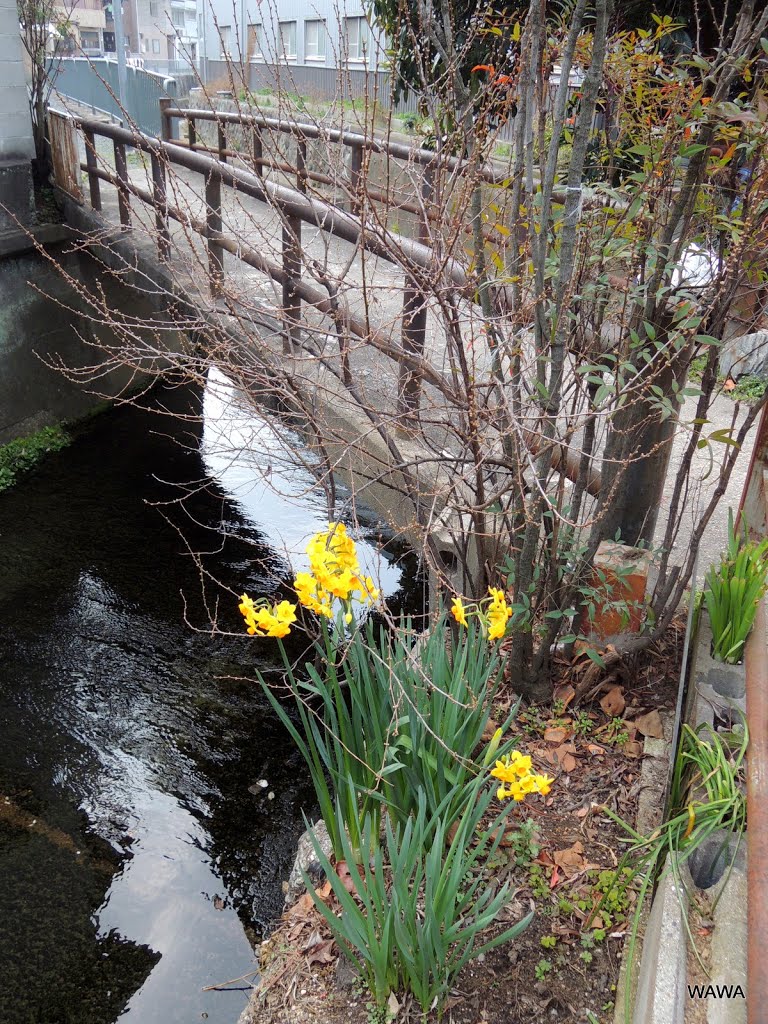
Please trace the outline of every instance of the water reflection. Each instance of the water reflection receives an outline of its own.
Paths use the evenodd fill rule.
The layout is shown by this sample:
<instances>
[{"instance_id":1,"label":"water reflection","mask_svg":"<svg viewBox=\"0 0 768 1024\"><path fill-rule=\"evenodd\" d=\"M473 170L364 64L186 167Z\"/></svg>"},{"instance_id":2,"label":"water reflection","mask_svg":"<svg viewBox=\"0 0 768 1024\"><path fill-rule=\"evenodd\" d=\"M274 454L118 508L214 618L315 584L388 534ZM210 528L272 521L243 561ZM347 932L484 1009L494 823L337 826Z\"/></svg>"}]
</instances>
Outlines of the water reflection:
<instances>
[{"instance_id":1,"label":"water reflection","mask_svg":"<svg viewBox=\"0 0 768 1024\"><path fill-rule=\"evenodd\" d=\"M277 464L270 426L244 414L227 382L215 374L204 396L180 387L157 394L156 403L170 413L206 413L205 433L195 422L124 407L100 419L73 445L0 501L0 1020L5 1024L114 1024L190 1024L206 1013L211 1024L231 1024L246 1001L243 993L202 993L203 986L243 974L252 968L251 938L279 911L283 879L312 797L300 760L251 679L256 666L269 673L275 663L272 642L193 631L183 618L205 628L220 597L219 624L241 631L230 593L217 587L266 592L282 587L309 534L327 520L323 501L305 496L310 470ZM402 577L398 557L362 541L360 554L389 594L418 593L411 574ZM275 498L263 485L264 459L294 497ZM259 433L259 460L249 457L251 431ZM253 785L267 777L269 791Z\"/></svg>"}]
</instances>

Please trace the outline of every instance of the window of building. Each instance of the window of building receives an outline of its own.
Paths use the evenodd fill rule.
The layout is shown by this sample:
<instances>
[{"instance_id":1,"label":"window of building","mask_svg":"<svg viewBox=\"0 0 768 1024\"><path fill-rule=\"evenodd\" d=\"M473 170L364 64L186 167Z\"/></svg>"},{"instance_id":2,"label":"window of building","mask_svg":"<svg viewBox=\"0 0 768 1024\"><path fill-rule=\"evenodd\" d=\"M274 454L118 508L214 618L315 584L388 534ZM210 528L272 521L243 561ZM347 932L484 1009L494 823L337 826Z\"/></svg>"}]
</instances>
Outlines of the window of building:
<instances>
[{"instance_id":1,"label":"window of building","mask_svg":"<svg viewBox=\"0 0 768 1024\"><path fill-rule=\"evenodd\" d=\"M231 41L232 31L231 26L219 26L220 44L220 56L223 59L231 55Z\"/></svg>"},{"instance_id":2,"label":"window of building","mask_svg":"<svg viewBox=\"0 0 768 1024\"><path fill-rule=\"evenodd\" d=\"M173 26L178 26L183 27L185 24L185 13L183 9L172 9L171 14L171 18Z\"/></svg>"},{"instance_id":3,"label":"window of building","mask_svg":"<svg viewBox=\"0 0 768 1024\"><path fill-rule=\"evenodd\" d=\"M150 0L149 9L151 19L152 18L159 18L159 3L154 0Z\"/></svg>"},{"instance_id":4,"label":"window of building","mask_svg":"<svg viewBox=\"0 0 768 1024\"><path fill-rule=\"evenodd\" d=\"M141 40L141 53L148 53L148 41L142 35Z\"/></svg>"},{"instance_id":5,"label":"window of building","mask_svg":"<svg viewBox=\"0 0 768 1024\"><path fill-rule=\"evenodd\" d=\"M157 39L152 39L152 50L154 54L160 54L160 41Z\"/></svg>"},{"instance_id":6,"label":"window of building","mask_svg":"<svg viewBox=\"0 0 768 1024\"><path fill-rule=\"evenodd\" d=\"M346 52L347 59L355 61L364 59L366 54L370 50L369 41L369 28L365 17L351 17L344 19L344 29Z\"/></svg>"},{"instance_id":7,"label":"window of building","mask_svg":"<svg viewBox=\"0 0 768 1024\"><path fill-rule=\"evenodd\" d=\"M297 23L293 21L279 23L279 48L278 57L285 58L295 58L297 54L296 39L296 31Z\"/></svg>"},{"instance_id":8,"label":"window of building","mask_svg":"<svg viewBox=\"0 0 768 1024\"><path fill-rule=\"evenodd\" d=\"M326 34L325 23L320 20L307 20L305 23L305 58L308 60L324 60L326 56Z\"/></svg>"},{"instance_id":9,"label":"window of building","mask_svg":"<svg viewBox=\"0 0 768 1024\"><path fill-rule=\"evenodd\" d=\"M96 50L100 49L100 37L98 32L88 31L80 31L80 40L81 48L85 50Z\"/></svg>"},{"instance_id":10,"label":"window of building","mask_svg":"<svg viewBox=\"0 0 768 1024\"><path fill-rule=\"evenodd\" d=\"M263 27L260 23L248 25L247 35L248 45L248 56L249 60L263 57L264 53Z\"/></svg>"}]
</instances>

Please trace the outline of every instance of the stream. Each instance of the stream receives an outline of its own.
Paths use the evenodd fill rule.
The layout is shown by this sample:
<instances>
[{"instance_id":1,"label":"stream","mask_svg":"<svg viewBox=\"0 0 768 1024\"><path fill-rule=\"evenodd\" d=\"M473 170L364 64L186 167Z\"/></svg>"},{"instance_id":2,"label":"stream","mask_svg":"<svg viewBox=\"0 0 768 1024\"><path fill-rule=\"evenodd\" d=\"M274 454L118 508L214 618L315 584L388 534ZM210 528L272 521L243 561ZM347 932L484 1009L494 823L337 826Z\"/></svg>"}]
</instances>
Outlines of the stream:
<instances>
[{"instance_id":1,"label":"stream","mask_svg":"<svg viewBox=\"0 0 768 1024\"><path fill-rule=\"evenodd\" d=\"M0 1021L4 1024L162 1024L235 1024L247 998L247 980L228 992L202 990L255 970L253 947L282 907L281 886L314 799L306 769L253 677L257 668L268 676L279 668L273 640L248 638L237 610L237 593L289 597L290 572L303 566L307 536L327 523L325 500L310 490L313 468L285 461L273 425L245 410L225 377L212 370L204 395L187 386L157 388L142 408L122 405L81 428L74 443L0 497ZM413 556L389 542L372 517L355 532L364 569L378 580L391 608L419 612L423 598Z\"/></svg>"}]
</instances>

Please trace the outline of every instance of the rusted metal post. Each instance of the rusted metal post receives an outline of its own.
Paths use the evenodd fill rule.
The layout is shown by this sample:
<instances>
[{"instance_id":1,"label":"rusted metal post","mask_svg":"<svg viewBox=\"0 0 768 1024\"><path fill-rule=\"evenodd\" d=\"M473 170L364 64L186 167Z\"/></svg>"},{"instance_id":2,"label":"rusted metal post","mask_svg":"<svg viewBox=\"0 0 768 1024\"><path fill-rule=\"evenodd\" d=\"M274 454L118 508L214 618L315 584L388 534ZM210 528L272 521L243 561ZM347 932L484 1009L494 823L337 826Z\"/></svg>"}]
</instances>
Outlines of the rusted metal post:
<instances>
[{"instance_id":1,"label":"rusted metal post","mask_svg":"<svg viewBox=\"0 0 768 1024\"><path fill-rule=\"evenodd\" d=\"M263 144L261 130L258 126L254 125L252 131L252 150L254 171L259 177L263 177Z\"/></svg>"},{"instance_id":2,"label":"rusted metal post","mask_svg":"<svg viewBox=\"0 0 768 1024\"><path fill-rule=\"evenodd\" d=\"M84 132L86 163L88 170L88 177L91 207L97 211L101 211L102 207L101 203L100 186L99 178L96 172L98 168L97 162L95 137L92 131L87 130Z\"/></svg>"},{"instance_id":3,"label":"rusted metal post","mask_svg":"<svg viewBox=\"0 0 768 1024\"><path fill-rule=\"evenodd\" d=\"M362 145L351 145L350 175L351 211L356 215L360 215L362 207L360 196L361 179L362 173L363 151Z\"/></svg>"},{"instance_id":4,"label":"rusted metal post","mask_svg":"<svg viewBox=\"0 0 768 1024\"><path fill-rule=\"evenodd\" d=\"M765 968L765 951L768 946L768 807L768 633L766 627L766 601L764 597L759 604L753 628L745 646L746 697L749 738L747 757L747 916L748 952L747 975L747 1024L762 1024L768 1005L768 972Z\"/></svg>"},{"instance_id":5,"label":"rusted metal post","mask_svg":"<svg viewBox=\"0 0 768 1024\"><path fill-rule=\"evenodd\" d=\"M187 120L188 132L188 146L190 150L194 152L196 148L197 137L195 121L193 117L189 117Z\"/></svg>"},{"instance_id":6,"label":"rusted metal post","mask_svg":"<svg viewBox=\"0 0 768 1024\"><path fill-rule=\"evenodd\" d=\"M227 156L226 152L227 146L226 131L223 123L219 122L217 126L218 159L225 164L227 161Z\"/></svg>"},{"instance_id":7,"label":"rusted metal post","mask_svg":"<svg viewBox=\"0 0 768 1024\"><path fill-rule=\"evenodd\" d=\"M283 341L283 353L287 355L297 350L299 338L301 310L301 300L297 297L294 285L301 275L301 221L298 217L285 216L282 231L282 264L286 276L282 288L282 299L284 324Z\"/></svg>"},{"instance_id":8,"label":"rusted metal post","mask_svg":"<svg viewBox=\"0 0 768 1024\"><path fill-rule=\"evenodd\" d=\"M159 99L159 103L161 122L161 137L163 141L173 141L174 137L173 120L169 113L173 101L167 97L163 97Z\"/></svg>"},{"instance_id":9,"label":"rusted metal post","mask_svg":"<svg viewBox=\"0 0 768 1024\"><path fill-rule=\"evenodd\" d=\"M211 170L206 180L205 195L207 208L206 213L206 223L208 235L208 241L209 285L211 296L215 298L220 295L223 279L223 248L216 240L216 236L222 232L221 199L221 177Z\"/></svg>"},{"instance_id":10,"label":"rusted metal post","mask_svg":"<svg viewBox=\"0 0 768 1024\"><path fill-rule=\"evenodd\" d=\"M153 185L153 198L155 213L156 228L158 233L157 244L158 256L161 261L167 261L170 257L170 236L168 223L166 177L165 166L156 153L152 151L151 158Z\"/></svg>"},{"instance_id":11,"label":"rusted metal post","mask_svg":"<svg viewBox=\"0 0 768 1024\"><path fill-rule=\"evenodd\" d=\"M427 304L426 299L413 276L407 274L403 305L401 335L401 343L404 353L421 357L424 353L427 319ZM418 415L422 384L421 374L402 361L399 368L397 413L404 421L411 420ZM420 241L425 242L429 234L429 214L428 205L431 199L433 184L432 169L427 167L422 177L421 192L423 209L420 216L418 236Z\"/></svg>"},{"instance_id":12,"label":"rusted metal post","mask_svg":"<svg viewBox=\"0 0 768 1024\"><path fill-rule=\"evenodd\" d=\"M297 179L297 190L306 194L307 186L307 141L303 138L297 138L297 155L296 159Z\"/></svg>"},{"instance_id":13,"label":"rusted metal post","mask_svg":"<svg viewBox=\"0 0 768 1024\"><path fill-rule=\"evenodd\" d=\"M122 142L114 141L114 157L117 182L118 204L121 225L125 228L129 228L131 223L130 194L127 187L128 181L128 176L126 154L126 147Z\"/></svg>"},{"instance_id":14,"label":"rusted metal post","mask_svg":"<svg viewBox=\"0 0 768 1024\"><path fill-rule=\"evenodd\" d=\"M749 937L747 959L747 1024L762 1024L768 1004L768 973L765 969L765 950L768 946L768 858L765 853L768 843L768 628L766 622L768 603L764 597L758 605L754 625L745 645L746 708L749 739L746 762L747 766L747 933ZM768 414L764 408L759 418L756 438L739 509L745 520L751 535L759 540L768 534Z\"/></svg>"}]
</instances>

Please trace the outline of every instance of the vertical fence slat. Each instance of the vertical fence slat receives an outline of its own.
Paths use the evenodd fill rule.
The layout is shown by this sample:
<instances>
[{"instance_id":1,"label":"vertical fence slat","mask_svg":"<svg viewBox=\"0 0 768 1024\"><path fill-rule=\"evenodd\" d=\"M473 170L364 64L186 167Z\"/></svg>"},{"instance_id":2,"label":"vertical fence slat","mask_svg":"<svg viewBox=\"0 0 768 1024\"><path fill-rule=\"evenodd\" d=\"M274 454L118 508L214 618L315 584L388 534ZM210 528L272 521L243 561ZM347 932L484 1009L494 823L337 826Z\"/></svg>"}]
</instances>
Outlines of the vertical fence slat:
<instances>
[{"instance_id":1,"label":"vertical fence slat","mask_svg":"<svg viewBox=\"0 0 768 1024\"><path fill-rule=\"evenodd\" d=\"M307 141L303 138L298 138L297 143L296 171L297 173L297 188L301 193L306 193L307 189Z\"/></svg>"},{"instance_id":2,"label":"vertical fence slat","mask_svg":"<svg viewBox=\"0 0 768 1024\"><path fill-rule=\"evenodd\" d=\"M351 203L351 210L355 215L359 215L361 211L360 190L363 156L363 147L360 145L351 145L350 179Z\"/></svg>"},{"instance_id":3,"label":"vertical fence slat","mask_svg":"<svg viewBox=\"0 0 768 1024\"><path fill-rule=\"evenodd\" d=\"M221 233L222 229L221 202L221 177L211 172L206 180L205 195L207 208L206 213L206 223L208 235L208 242L209 286L212 297L220 296L223 280L223 250L220 244L215 240L215 236Z\"/></svg>"},{"instance_id":4,"label":"vertical fence slat","mask_svg":"<svg viewBox=\"0 0 768 1024\"><path fill-rule=\"evenodd\" d=\"M164 164L154 151L151 155L153 186L153 195L156 227L158 234L157 244L158 256L161 261L167 261L170 257L170 238L167 209L166 168Z\"/></svg>"},{"instance_id":5,"label":"vertical fence slat","mask_svg":"<svg viewBox=\"0 0 768 1024\"><path fill-rule=\"evenodd\" d=\"M427 314L427 305L426 298L414 277L407 275L403 304L401 332L401 345L406 354L423 356L426 338ZM422 383L421 374L402 362L399 369L398 390L398 414L406 421L415 417L418 413L420 402ZM419 217L418 238L423 244L429 240L429 204L432 198L433 184L433 171L428 165L422 173L421 192L423 211Z\"/></svg>"},{"instance_id":6,"label":"vertical fence slat","mask_svg":"<svg viewBox=\"0 0 768 1024\"><path fill-rule=\"evenodd\" d=\"M218 123L217 132L218 157L221 162L226 163L227 159L226 148L227 150L227 140L225 127L223 123Z\"/></svg>"},{"instance_id":7,"label":"vertical fence slat","mask_svg":"<svg viewBox=\"0 0 768 1024\"><path fill-rule=\"evenodd\" d=\"M254 124L252 138L252 148L254 171L259 177L263 177L263 166L261 161L263 160L263 145L261 129Z\"/></svg>"},{"instance_id":8,"label":"vertical fence slat","mask_svg":"<svg viewBox=\"0 0 768 1024\"><path fill-rule=\"evenodd\" d=\"M191 117L187 119L188 135L188 143L190 151L195 151L197 138L195 120Z\"/></svg>"},{"instance_id":9,"label":"vertical fence slat","mask_svg":"<svg viewBox=\"0 0 768 1024\"><path fill-rule=\"evenodd\" d=\"M127 188L128 176L125 144L113 141L116 178L119 180L117 186L120 221L123 227L129 227L131 223L130 194Z\"/></svg>"},{"instance_id":10,"label":"vertical fence slat","mask_svg":"<svg viewBox=\"0 0 768 1024\"><path fill-rule=\"evenodd\" d=\"M88 170L88 177L91 207L97 211L101 211L102 207L100 189L100 181L96 173L97 167L96 145L94 133L92 131L84 130L86 163Z\"/></svg>"},{"instance_id":11,"label":"vertical fence slat","mask_svg":"<svg viewBox=\"0 0 768 1024\"><path fill-rule=\"evenodd\" d=\"M172 100L167 97L161 97L159 101L161 124L161 138L165 141L172 141L174 137L174 133L173 120L169 114L169 110L172 104Z\"/></svg>"},{"instance_id":12,"label":"vertical fence slat","mask_svg":"<svg viewBox=\"0 0 768 1024\"><path fill-rule=\"evenodd\" d=\"M300 219L285 215L282 231L282 263L286 277L282 289L282 299L284 324L283 339L283 352L288 355L298 347L301 311L301 302L295 292L294 283L301 275L301 237L302 223Z\"/></svg>"}]
</instances>

